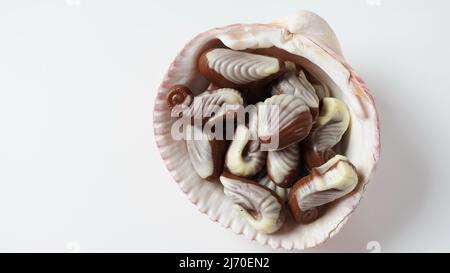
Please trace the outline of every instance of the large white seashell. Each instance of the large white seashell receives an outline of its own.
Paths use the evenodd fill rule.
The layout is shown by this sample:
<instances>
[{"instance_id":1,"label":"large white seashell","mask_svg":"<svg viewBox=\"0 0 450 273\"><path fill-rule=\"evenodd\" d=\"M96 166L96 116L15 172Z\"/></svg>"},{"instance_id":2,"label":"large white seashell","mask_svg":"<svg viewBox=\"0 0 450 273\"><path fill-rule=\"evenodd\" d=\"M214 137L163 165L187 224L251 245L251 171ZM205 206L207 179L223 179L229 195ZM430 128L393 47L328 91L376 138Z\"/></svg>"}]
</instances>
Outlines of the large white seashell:
<instances>
[{"instance_id":1,"label":"large white seashell","mask_svg":"<svg viewBox=\"0 0 450 273\"><path fill-rule=\"evenodd\" d=\"M323 19L311 12L303 11L270 24L238 24L210 30L199 35L189 42L174 60L160 86L156 96L153 117L153 123L156 141L163 159L172 176L193 203L212 220L233 231L257 242L274 248L301 249L315 246L336 235L347 221L359 202L379 159L380 151L380 138L378 117L374 102L363 81L347 63L342 56L339 45L333 31ZM203 76L196 72L198 57L208 48L218 47L217 40L233 50L240 50L276 47L289 53L293 61L299 64L316 78L330 88L331 93L347 105L352 119L340 150L356 168L359 178L358 186L349 194L333 203L319 219L309 224L298 224L288 217L279 233L267 234L259 232L240 216L233 212L234 203L224 194L222 185L218 183L207 183L199 177L189 159L185 143L181 140L174 140L171 135L171 126L176 120L170 114L166 101L167 93L173 85L184 84L195 94L205 91L209 83Z\"/></svg>"}]
</instances>

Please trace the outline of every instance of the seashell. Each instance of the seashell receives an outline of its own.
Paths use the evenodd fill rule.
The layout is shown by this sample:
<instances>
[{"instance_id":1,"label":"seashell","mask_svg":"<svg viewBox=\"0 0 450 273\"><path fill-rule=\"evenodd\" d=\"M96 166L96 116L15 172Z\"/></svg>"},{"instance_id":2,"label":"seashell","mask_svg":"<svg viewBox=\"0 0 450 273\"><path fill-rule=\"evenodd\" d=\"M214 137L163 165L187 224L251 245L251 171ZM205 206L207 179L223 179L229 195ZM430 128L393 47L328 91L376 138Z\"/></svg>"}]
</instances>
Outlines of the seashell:
<instances>
[{"instance_id":1,"label":"seashell","mask_svg":"<svg viewBox=\"0 0 450 273\"><path fill-rule=\"evenodd\" d=\"M298 222L308 223L315 220L320 214L319 208L323 205L331 202L351 192L356 186L358 182L358 178L355 167L350 163L346 157L340 155L336 155L326 163L318 167L312 169L309 175L296 182L289 195L289 206L294 217Z\"/></svg>"},{"instance_id":2,"label":"seashell","mask_svg":"<svg viewBox=\"0 0 450 273\"><path fill-rule=\"evenodd\" d=\"M303 146L303 158L308 169L319 166L323 164L336 154L331 149L339 142L349 126L350 120L350 115L345 104L340 100L335 98L327 97L322 100L322 104L319 116L310 133L306 142Z\"/></svg>"},{"instance_id":3,"label":"seashell","mask_svg":"<svg viewBox=\"0 0 450 273\"><path fill-rule=\"evenodd\" d=\"M214 182L218 181L218 179L223 169L223 154L225 153L226 143L225 141L216 139L200 127L187 124L186 129L187 135L186 144L189 160L197 174L202 178L209 181Z\"/></svg>"},{"instance_id":4,"label":"seashell","mask_svg":"<svg viewBox=\"0 0 450 273\"><path fill-rule=\"evenodd\" d=\"M272 181L268 176L265 176L258 180L260 184L268 188L273 191L285 202L289 201L288 200L288 196L290 191L290 188L285 188L277 186L277 184Z\"/></svg>"},{"instance_id":5,"label":"seashell","mask_svg":"<svg viewBox=\"0 0 450 273\"><path fill-rule=\"evenodd\" d=\"M284 63L276 58L243 52L222 48L216 48L205 51L200 57L198 63L199 70L205 77L218 86L236 88L248 85L250 84L257 85L277 77L284 70Z\"/></svg>"},{"instance_id":6,"label":"seashell","mask_svg":"<svg viewBox=\"0 0 450 273\"><path fill-rule=\"evenodd\" d=\"M290 94L274 95L263 102L265 103L258 105L258 136L261 143L267 147L267 150L279 150L303 140L308 134L312 126L312 118L310 110L303 100Z\"/></svg>"},{"instance_id":7,"label":"seashell","mask_svg":"<svg viewBox=\"0 0 450 273\"><path fill-rule=\"evenodd\" d=\"M324 242L338 233L345 224L357 206L364 192L378 162L380 153L380 137L378 116L373 99L363 81L344 59L336 36L331 28L322 18L311 12L302 11L282 19L266 24L238 24L212 29L199 35L189 42L175 58L155 95L155 103L153 115L153 123L156 142L162 157L173 178L191 201L210 219L231 230L261 244L275 248L294 249L303 249L315 246ZM310 224L299 224L288 216L280 232L269 234L260 232L233 210L234 203L224 192L223 186L219 183L206 183L198 175L189 159L185 141L174 139L170 132L175 121L167 104L166 97L171 87L178 84L186 85L195 96L206 89L210 82L197 70L199 57L205 50L222 46L234 50L250 50L271 49L283 54L282 59L296 63L324 85L329 87L333 96L341 100L348 106L351 122L342 142L340 151L355 166L359 179L358 185L352 192L329 204L319 219ZM199 237L202 231L197 231Z\"/></svg>"},{"instance_id":8,"label":"seashell","mask_svg":"<svg viewBox=\"0 0 450 273\"><path fill-rule=\"evenodd\" d=\"M229 174L225 173L219 178L224 187L224 192L235 204L239 213L243 216L254 229L264 233L272 233L277 231L282 225L284 223L285 217L283 202L279 196L271 190L253 181Z\"/></svg>"},{"instance_id":9,"label":"seashell","mask_svg":"<svg viewBox=\"0 0 450 273\"><path fill-rule=\"evenodd\" d=\"M306 77L302 69L298 75L293 71L288 72L281 76L277 83L273 85L271 91L272 95L288 94L293 95L302 99L311 110L314 116L318 111L319 103L319 99L313 86L309 82Z\"/></svg>"},{"instance_id":10,"label":"seashell","mask_svg":"<svg viewBox=\"0 0 450 273\"><path fill-rule=\"evenodd\" d=\"M273 151L269 151L267 157L267 174L270 179L278 186L284 188L288 188L292 186L294 182L298 179L299 173L300 152L300 148L298 144L294 144L281 150Z\"/></svg>"},{"instance_id":11,"label":"seashell","mask_svg":"<svg viewBox=\"0 0 450 273\"><path fill-rule=\"evenodd\" d=\"M248 127L243 124L239 124L236 129L234 137L228 149L225 161L225 165L230 173L243 177L248 177L257 174L264 166L266 160L267 152L259 150L260 146L256 133L257 129L257 112L255 111L250 114Z\"/></svg>"}]
</instances>

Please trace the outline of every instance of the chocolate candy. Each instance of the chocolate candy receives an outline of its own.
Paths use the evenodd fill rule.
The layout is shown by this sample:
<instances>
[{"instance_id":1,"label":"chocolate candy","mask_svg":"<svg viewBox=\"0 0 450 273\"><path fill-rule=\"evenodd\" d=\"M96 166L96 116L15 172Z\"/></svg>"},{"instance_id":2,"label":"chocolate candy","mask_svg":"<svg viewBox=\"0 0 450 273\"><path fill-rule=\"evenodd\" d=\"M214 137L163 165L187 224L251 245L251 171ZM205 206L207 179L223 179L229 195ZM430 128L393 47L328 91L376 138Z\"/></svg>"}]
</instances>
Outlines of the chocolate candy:
<instances>
[{"instance_id":1,"label":"chocolate candy","mask_svg":"<svg viewBox=\"0 0 450 273\"><path fill-rule=\"evenodd\" d=\"M276 231L281 227L285 220L284 202L277 194L268 188L256 182L226 173L225 173L219 178L224 188L224 193L231 198L237 207L237 212L241 214L243 218L247 220L250 225L257 230L264 233L272 233Z\"/></svg>"},{"instance_id":2,"label":"chocolate candy","mask_svg":"<svg viewBox=\"0 0 450 273\"><path fill-rule=\"evenodd\" d=\"M343 135L346 131L349 125L350 119L350 115L345 104L338 99L329 97L327 97L322 100L320 112L319 116L303 146L303 157L307 168L310 169L322 165L329 159L335 155L335 153L332 149L341 139Z\"/></svg>"},{"instance_id":3,"label":"chocolate candy","mask_svg":"<svg viewBox=\"0 0 450 273\"><path fill-rule=\"evenodd\" d=\"M350 192L356 187L358 180L356 169L345 156L337 155L324 164L318 167L312 169L310 174L296 182L289 194L289 206L293 216L298 221L304 223L310 222L320 215L320 208L321 206L344 196Z\"/></svg>"},{"instance_id":4,"label":"chocolate candy","mask_svg":"<svg viewBox=\"0 0 450 273\"><path fill-rule=\"evenodd\" d=\"M298 178L300 169L299 170L300 160L300 148L298 144L294 144L287 147L281 150L273 151L268 151L267 162L267 175L277 186L285 188L290 188L293 184Z\"/></svg>"},{"instance_id":5,"label":"chocolate candy","mask_svg":"<svg viewBox=\"0 0 450 273\"><path fill-rule=\"evenodd\" d=\"M275 95L268 99L262 104L258 105L258 136L262 144L266 144L267 150L279 150L301 141L308 135L312 127L312 116L309 108L303 100L293 95L285 94L280 95Z\"/></svg>"},{"instance_id":6,"label":"chocolate candy","mask_svg":"<svg viewBox=\"0 0 450 273\"><path fill-rule=\"evenodd\" d=\"M295 96L303 100L310 109L313 116L313 120L315 120L318 113L319 103L319 99L314 88L308 81L306 78L305 74L302 69L298 74L294 71L287 72L273 85L271 91L273 95L290 94Z\"/></svg>"},{"instance_id":7,"label":"chocolate candy","mask_svg":"<svg viewBox=\"0 0 450 273\"><path fill-rule=\"evenodd\" d=\"M200 177L211 182L217 182L221 173L222 173L224 161L224 156L226 149L226 142L223 140L214 139L209 133L205 133L201 128L191 125L187 125L187 134L191 137L186 142L189 157L192 165Z\"/></svg>"},{"instance_id":8,"label":"chocolate candy","mask_svg":"<svg viewBox=\"0 0 450 273\"><path fill-rule=\"evenodd\" d=\"M278 77L284 70L284 63L276 58L222 48L216 48L205 51L200 57L198 61L198 68L201 74L213 83L219 86L240 89L250 87L260 86Z\"/></svg>"}]
</instances>

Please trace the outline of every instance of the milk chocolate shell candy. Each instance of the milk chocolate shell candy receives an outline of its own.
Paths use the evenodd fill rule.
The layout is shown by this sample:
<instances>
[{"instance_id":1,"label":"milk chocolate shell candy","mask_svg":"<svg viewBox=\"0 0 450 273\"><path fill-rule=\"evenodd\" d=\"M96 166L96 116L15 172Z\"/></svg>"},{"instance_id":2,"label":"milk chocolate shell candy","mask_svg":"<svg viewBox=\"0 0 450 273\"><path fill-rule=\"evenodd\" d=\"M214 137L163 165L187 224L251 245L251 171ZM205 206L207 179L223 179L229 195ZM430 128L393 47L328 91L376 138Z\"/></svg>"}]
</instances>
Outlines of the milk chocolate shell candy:
<instances>
[{"instance_id":1,"label":"milk chocolate shell candy","mask_svg":"<svg viewBox=\"0 0 450 273\"><path fill-rule=\"evenodd\" d=\"M256 230L263 233L272 233L278 230L282 225L284 223L285 217L283 202L279 196L267 187L261 185L256 182L235 176L230 174L225 173L219 178L224 187L224 193L233 201L236 206L238 213L242 215L245 220Z\"/></svg>"},{"instance_id":2,"label":"milk chocolate shell candy","mask_svg":"<svg viewBox=\"0 0 450 273\"><path fill-rule=\"evenodd\" d=\"M279 150L301 141L308 135L313 123L312 122L312 116L308 106L301 98L288 94L283 94L281 95L275 95L265 100L263 104L258 105L258 136L261 143L266 144L272 143L275 145L268 145L268 150Z\"/></svg>"},{"instance_id":3,"label":"milk chocolate shell candy","mask_svg":"<svg viewBox=\"0 0 450 273\"><path fill-rule=\"evenodd\" d=\"M335 145L339 143L342 137L348 128L350 121L350 115L345 104L341 101L339 99L327 97L322 100L322 104L319 116L310 133L307 140L303 146L302 152L306 167L309 169L319 166L323 164L336 154L332 149Z\"/></svg>"},{"instance_id":4,"label":"milk chocolate shell candy","mask_svg":"<svg viewBox=\"0 0 450 273\"><path fill-rule=\"evenodd\" d=\"M267 158L267 172L268 176L277 186L285 188L291 187L297 179L299 175L300 152L300 148L298 144L294 144L281 150L275 151L269 151Z\"/></svg>"},{"instance_id":5,"label":"milk chocolate shell candy","mask_svg":"<svg viewBox=\"0 0 450 273\"><path fill-rule=\"evenodd\" d=\"M169 93L167 100L168 105L173 107L173 111L180 111L181 115L192 120L192 124L198 121L197 125L206 123L208 121L212 123L225 119L227 114L231 112L236 112L240 110L243 104L243 99L240 93L236 90L228 88L223 88L204 92L197 96L193 97L189 94L188 88L178 85L173 87ZM180 115L172 113L173 116L180 116ZM176 106L181 106L180 108L176 108Z\"/></svg>"},{"instance_id":6,"label":"milk chocolate shell candy","mask_svg":"<svg viewBox=\"0 0 450 273\"><path fill-rule=\"evenodd\" d=\"M328 24L317 15L306 11L300 11L290 16L264 24L237 24L209 30L197 36L184 47L171 64L160 86L155 99L153 122L156 141L163 159L172 176L191 201L212 220L233 231L259 243L275 248L302 249L315 246L334 236L341 229L357 206L379 159L380 147L379 122L374 102L363 81L345 60L335 34ZM199 69L199 60L204 53L217 48L222 48L237 52L243 52L271 57L280 61L279 67L293 62L298 71L303 70L315 88L318 98L328 95L340 100L346 105L351 121L336 150L340 154L346 157L346 162L340 161L344 166L348 166L347 162L351 162L358 177L358 182L353 190L340 198L321 206L320 217L308 224L295 221L294 217L285 217L284 221L277 231L276 213L263 214L271 225L256 225L235 211L236 202L224 192L225 186L220 183L207 183L200 177L191 161L185 140L174 138L171 133L172 125L179 119L172 115L166 99L171 88L177 85L186 86L194 97L205 91L215 78L206 76ZM267 62L269 69L265 74L258 72L249 85L261 86L261 90L266 90L273 81L288 70L292 70L292 64L276 72L275 60L271 59ZM257 183L263 190L252 184L248 188L257 189L272 200L278 199L267 194L268 188ZM223 71L221 75L226 81L216 84L216 88L241 88L220 85L231 82ZM318 85L329 87L329 94L321 94L318 90ZM240 178L232 179L228 186L241 185ZM275 212L281 207L275 202L270 203ZM293 136L289 134L281 142L291 142ZM314 200L313 205L321 205L316 199L300 199L304 201ZM305 103L300 108L309 110L309 106ZM236 195L246 193L236 189ZM296 135L294 142L302 138ZM292 209L288 209L287 214L292 214ZM184 101L177 97L174 101ZM263 140L271 136L263 135ZM320 192L319 188L315 187L316 192ZM248 217L252 215L248 210Z\"/></svg>"},{"instance_id":7,"label":"milk chocolate shell candy","mask_svg":"<svg viewBox=\"0 0 450 273\"><path fill-rule=\"evenodd\" d=\"M283 202L287 202L288 201L288 197L290 190L290 188L285 188L277 186L277 184L272 181L268 176L263 176L258 182L262 185L268 188L276 193L283 201Z\"/></svg>"},{"instance_id":8,"label":"milk chocolate shell candy","mask_svg":"<svg viewBox=\"0 0 450 273\"><path fill-rule=\"evenodd\" d=\"M247 177L257 174L264 166L267 154L267 151L260 151L260 144L257 135L257 124L258 120L256 111L253 111L250 116L248 126L241 124L237 126L234 137L228 149L225 162L228 171L233 174L238 176Z\"/></svg>"},{"instance_id":9,"label":"milk chocolate shell candy","mask_svg":"<svg viewBox=\"0 0 450 273\"><path fill-rule=\"evenodd\" d=\"M272 91L271 91L273 95L282 94L290 94L300 98L305 102L314 114L313 113L313 117L317 113L319 105L319 99L313 86L307 79L303 71L301 71L297 76L297 72L291 71L286 73L280 78L276 84L272 86Z\"/></svg>"},{"instance_id":10,"label":"milk chocolate shell candy","mask_svg":"<svg viewBox=\"0 0 450 273\"><path fill-rule=\"evenodd\" d=\"M181 85L174 85L169 91L167 97L167 104L170 109L172 109L176 107L177 106L181 106L185 108L189 107L192 102L193 98L193 94L192 93L189 89L188 87Z\"/></svg>"},{"instance_id":11,"label":"milk chocolate shell candy","mask_svg":"<svg viewBox=\"0 0 450 273\"><path fill-rule=\"evenodd\" d=\"M291 190L289 196L289 206L294 217L297 221L309 223L319 216L319 207L344 196L353 190L356 186L358 182L358 177L354 167L345 156L337 155L323 165L312 169L311 173L297 182Z\"/></svg>"},{"instance_id":12,"label":"milk chocolate shell candy","mask_svg":"<svg viewBox=\"0 0 450 273\"><path fill-rule=\"evenodd\" d=\"M198 67L200 72L213 83L219 86L237 88L242 87L246 87L250 85L256 86L275 78L284 70L284 63L277 59L272 57L231 50L223 48L216 48L205 51L200 57Z\"/></svg>"},{"instance_id":13,"label":"milk chocolate shell candy","mask_svg":"<svg viewBox=\"0 0 450 273\"><path fill-rule=\"evenodd\" d=\"M326 97L330 97L331 95L329 88L324 84L313 84L313 86L315 90L317 96L319 100L321 100Z\"/></svg>"},{"instance_id":14,"label":"milk chocolate shell candy","mask_svg":"<svg viewBox=\"0 0 450 273\"><path fill-rule=\"evenodd\" d=\"M220 140L216 139L200 127L191 125L187 125L187 134L190 138L186 140L186 144L189 160L197 174L204 179L213 182L217 181L223 169L223 155L225 151L226 144L224 140Z\"/></svg>"}]
</instances>

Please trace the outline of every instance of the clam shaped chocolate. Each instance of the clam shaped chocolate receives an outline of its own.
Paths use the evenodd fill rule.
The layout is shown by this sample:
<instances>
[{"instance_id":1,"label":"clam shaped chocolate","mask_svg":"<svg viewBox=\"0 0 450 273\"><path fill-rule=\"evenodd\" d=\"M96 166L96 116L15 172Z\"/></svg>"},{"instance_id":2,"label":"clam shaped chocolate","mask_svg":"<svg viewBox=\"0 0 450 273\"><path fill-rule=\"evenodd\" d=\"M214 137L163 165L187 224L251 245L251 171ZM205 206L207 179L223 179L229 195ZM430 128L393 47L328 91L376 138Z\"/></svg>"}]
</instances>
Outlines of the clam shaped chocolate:
<instances>
[{"instance_id":1,"label":"clam shaped chocolate","mask_svg":"<svg viewBox=\"0 0 450 273\"><path fill-rule=\"evenodd\" d=\"M265 24L235 24L221 28L214 28L199 35L189 42L175 58L163 80L156 96L153 117L155 139L162 157L173 178L194 204L212 220L248 238L275 248L302 249L320 244L339 232L357 206L379 159L380 147L379 122L374 102L363 81L345 60L334 32L324 20L311 12L302 11L290 16ZM269 180L259 184L256 177L243 178L224 173L214 167L216 163L200 167L201 163L225 160L214 156L214 151L220 151L219 144L206 137L207 141L189 143L173 136L173 125L179 121L179 116L172 115L172 105L181 105L183 109L194 104L194 98L202 94L212 83L217 89L232 88L242 93L244 107L250 101L245 91L251 89L252 94L261 94L251 105L261 100L264 104L282 106L278 116L272 114L267 110L258 111L257 133L261 148L278 139L278 146L266 150L277 151L297 143L302 147L308 140L308 136L315 132L314 123L322 124L319 117L315 121L311 112L319 99L319 110L326 97L332 97L345 104L349 117L348 127L340 137L340 141L330 149L340 155L330 158L321 166L311 168L311 173L289 190L289 210L285 209L281 193L273 181L269 189ZM296 81L292 85L302 91L299 98L285 88L271 97L272 87L284 79L284 73L295 71L295 78L291 75L285 77ZM219 111L219 115L214 115L199 126L190 129L205 127L209 121L222 121L224 112ZM180 87L176 94L172 94L170 106L167 99L169 92L176 86ZM314 96L309 85L301 81L305 79L314 87L317 100ZM249 128L247 123L240 123L242 132ZM278 126L269 122L278 117L280 122ZM216 180L219 175L220 182L209 183L204 179ZM237 107L241 104L234 100L230 105ZM336 180L330 179L326 173L332 173ZM242 213L235 213L238 206ZM244 150L241 158L246 159ZM297 71L305 71L301 76ZM316 219L310 223L305 220ZM244 144L239 143L239 150Z\"/></svg>"},{"instance_id":2,"label":"clam shaped chocolate","mask_svg":"<svg viewBox=\"0 0 450 273\"><path fill-rule=\"evenodd\" d=\"M216 48L205 51L200 57L198 63L199 71L213 83L219 86L237 88L247 87L252 85L257 86L266 83L275 78L283 72L284 68L284 63L279 60L279 59L267 56L243 52L222 48Z\"/></svg>"}]
</instances>

